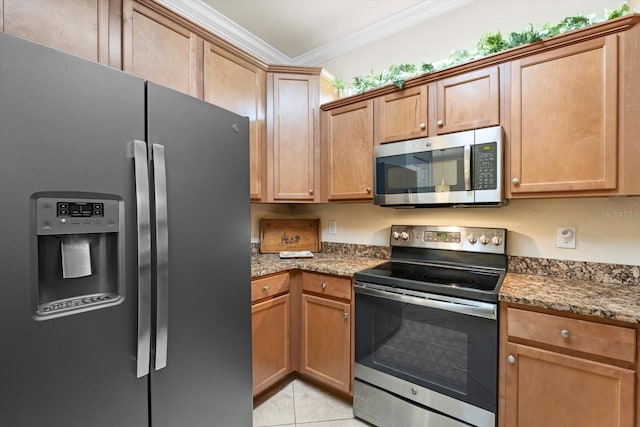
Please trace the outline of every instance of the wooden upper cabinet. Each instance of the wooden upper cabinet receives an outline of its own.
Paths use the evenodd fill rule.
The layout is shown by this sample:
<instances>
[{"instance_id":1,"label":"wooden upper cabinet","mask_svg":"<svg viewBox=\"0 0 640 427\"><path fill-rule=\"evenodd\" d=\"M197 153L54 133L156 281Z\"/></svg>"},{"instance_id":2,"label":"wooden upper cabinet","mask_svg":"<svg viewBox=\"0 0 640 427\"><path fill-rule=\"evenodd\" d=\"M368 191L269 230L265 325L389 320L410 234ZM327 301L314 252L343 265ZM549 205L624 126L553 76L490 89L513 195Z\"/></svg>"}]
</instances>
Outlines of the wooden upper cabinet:
<instances>
[{"instance_id":1,"label":"wooden upper cabinet","mask_svg":"<svg viewBox=\"0 0 640 427\"><path fill-rule=\"evenodd\" d=\"M232 54L225 50L209 42L204 43L204 100L212 103L249 118L250 124L250 194L251 200L261 200L263 196L263 174L265 173L264 158L265 126L266 78L266 72L257 66Z\"/></svg>"},{"instance_id":2,"label":"wooden upper cabinet","mask_svg":"<svg viewBox=\"0 0 640 427\"><path fill-rule=\"evenodd\" d=\"M322 128L321 144L323 148L324 193L327 201L356 200L372 200L373 196L373 100L367 100L342 107L322 112Z\"/></svg>"},{"instance_id":3,"label":"wooden upper cabinet","mask_svg":"<svg viewBox=\"0 0 640 427\"><path fill-rule=\"evenodd\" d=\"M428 112L428 89L426 84L375 98L374 103L375 116L374 120L375 126L374 141L378 144L428 136L427 122Z\"/></svg>"},{"instance_id":4,"label":"wooden upper cabinet","mask_svg":"<svg viewBox=\"0 0 640 427\"><path fill-rule=\"evenodd\" d=\"M610 35L556 49L511 62L511 159L510 192L512 196L529 193L544 193L573 192L595 190L612 190L616 188L617 163L618 95L618 48L617 35Z\"/></svg>"},{"instance_id":5,"label":"wooden upper cabinet","mask_svg":"<svg viewBox=\"0 0 640 427\"><path fill-rule=\"evenodd\" d=\"M436 105L434 134L442 134L498 125L500 124L500 113L499 66L494 66L443 79L436 82Z\"/></svg>"},{"instance_id":6,"label":"wooden upper cabinet","mask_svg":"<svg viewBox=\"0 0 640 427\"><path fill-rule=\"evenodd\" d=\"M267 189L268 201L277 202L312 202L319 201L319 157L316 126L318 110L319 77L315 75L280 73L268 73L267 96L268 103L267 126L268 131L267 142Z\"/></svg>"},{"instance_id":7,"label":"wooden upper cabinet","mask_svg":"<svg viewBox=\"0 0 640 427\"><path fill-rule=\"evenodd\" d=\"M121 28L120 11L122 0L70 0L62 1L40 0L0 0L0 28L3 32L40 43L81 57L117 68L121 67L120 32Z\"/></svg>"},{"instance_id":8,"label":"wooden upper cabinet","mask_svg":"<svg viewBox=\"0 0 640 427\"><path fill-rule=\"evenodd\" d=\"M143 78L193 96L202 98L202 91L200 86L202 65L201 61L203 40L188 28L139 2L132 0L123 0L123 70L135 74Z\"/></svg>"}]
</instances>

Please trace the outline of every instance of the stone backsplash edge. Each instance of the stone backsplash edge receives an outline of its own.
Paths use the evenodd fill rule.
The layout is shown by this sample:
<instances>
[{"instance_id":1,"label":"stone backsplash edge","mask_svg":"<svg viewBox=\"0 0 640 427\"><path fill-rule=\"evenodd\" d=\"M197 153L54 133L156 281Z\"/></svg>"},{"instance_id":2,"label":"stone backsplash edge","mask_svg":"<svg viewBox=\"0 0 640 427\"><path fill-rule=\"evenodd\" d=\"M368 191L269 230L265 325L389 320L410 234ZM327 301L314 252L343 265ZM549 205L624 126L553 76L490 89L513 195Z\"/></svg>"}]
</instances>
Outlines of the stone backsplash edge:
<instances>
[{"instance_id":1,"label":"stone backsplash edge","mask_svg":"<svg viewBox=\"0 0 640 427\"><path fill-rule=\"evenodd\" d=\"M571 279L628 285L640 285L640 266L592 262L563 260L515 256L508 256L508 271L512 273L525 274ZM364 257L386 259L390 256L390 247L358 244L327 242L322 242L322 252L327 253ZM259 243L251 243L251 255L259 254L260 245Z\"/></svg>"}]
</instances>

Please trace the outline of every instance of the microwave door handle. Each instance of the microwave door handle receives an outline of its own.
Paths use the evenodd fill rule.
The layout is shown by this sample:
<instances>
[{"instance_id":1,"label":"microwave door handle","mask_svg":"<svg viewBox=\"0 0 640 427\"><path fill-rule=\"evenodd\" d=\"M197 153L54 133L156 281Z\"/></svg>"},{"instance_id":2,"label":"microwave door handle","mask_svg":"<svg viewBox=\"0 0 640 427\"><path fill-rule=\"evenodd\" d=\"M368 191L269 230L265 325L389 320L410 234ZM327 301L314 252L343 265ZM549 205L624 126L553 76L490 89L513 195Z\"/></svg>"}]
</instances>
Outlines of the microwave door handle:
<instances>
[{"instance_id":1,"label":"microwave door handle","mask_svg":"<svg viewBox=\"0 0 640 427\"><path fill-rule=\"evenodd\" d=\"M471 180L471 145L464 145L464 179L465 191L472 191Z\"/></svg>"},{"instance_id":2,"label":"microwave door handle","mask_svg":"<svg viewBox=\"0 0 640 427\"><path fill-rule=\"evenodd\" d=\"M133 153L134 161L137 217L138 275L138 303L137 362L136 374L139 379L149 374L151 343L151 243L150 216L149 187L147 145L144 141L135 140L133 144Z\"/></svg>"},{"instance_id":3,"label":"microwave door handle","mask_svg":"<svg viewBox=\"0 0 640 427\"><path fill-rule=\"evenodd\" d=\"M156 251L156 339L154 369L159 370L167 366L168 328L168 320L169 254L168 231L167 204L166 177L165 155L164 146L154 143L152 146L155 204Z\"/></svg>"}]
</instances>

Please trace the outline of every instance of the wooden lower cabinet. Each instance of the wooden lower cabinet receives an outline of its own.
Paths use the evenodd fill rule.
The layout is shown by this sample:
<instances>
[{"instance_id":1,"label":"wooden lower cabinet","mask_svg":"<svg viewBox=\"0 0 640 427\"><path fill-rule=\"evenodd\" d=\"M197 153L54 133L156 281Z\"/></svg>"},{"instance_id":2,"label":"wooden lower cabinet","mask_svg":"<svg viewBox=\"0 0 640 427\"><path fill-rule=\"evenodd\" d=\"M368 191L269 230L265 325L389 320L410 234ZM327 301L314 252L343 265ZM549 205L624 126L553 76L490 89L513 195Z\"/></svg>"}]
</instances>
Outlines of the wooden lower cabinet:
<instances>
[{"instance_id":1,"label":"wooden lower cabinet","mask_svg":"<svg viewBox=\"0 0 640 427\"><path fill-rule=\"evenodd\" d=\"M353 362L352 281L348 278L297 270L293 270L252 280L253 384L253 393L255 397L283 380L295 371L305 378L345 396L352 394Z\"/></svg>"},{"instance_id":2,"label":"wooden lower cabinet","mask_svg":"<svg viewBox=\"0 0 640 427\"><path fill-rule=\"evenodd\" d=\"M623 326L608 324L600 320L547 311L531 311L518 306L514 307L501 304L499 427L533 427L548 426L577 427L636 427L637 329L635 325Z\"/></svg>"},{"instance_id":3,"label":"wooden lower cabinet","mask_svg":"<svg viewBox=\"0 0 640 427\"><path fill-rule=\"evenodd\" d=\"M253 368L253 395L255 396L278 382L291 372L291 318L289 284L289 273L284 273L252 281L252 336Z\"/></svg>"},{"instance_id":4,"label":"wooden lower cabinet","mask_svg":"<svg viewBox=\"0 0 640 427\"><path fill-rule=\"evenodd\" d=\"M302 294L302 303L301 372L324 384L349 394L351 387L350 351L351 345L351 308L349 303L314 295Z\"/></svg>"},{"instance_id":5,"label":"wooden lower cabinet","mask_svg":"<svg viewBox=\"0 0 640 427\"><path fill-rule=\"evenodd\" d=\"M252 305L252 332L253 354L253 394L255 395L265 390L290 373L290 332L289 293L275 298Z\"/></svg>"},{"instance_id":6,"label":"wooden lower cabinet","mask_svg":"<svg viewBox=\"0 0 640 427\"><path fill-rule=\"evenodd\" d=\"M506 370L506 426L532 427L547 426L578 427L621 427L634 425L635 385L635 372L632 370L524 345L508 343L507 349L509 361Z\"/></svg>"}]
</instances>

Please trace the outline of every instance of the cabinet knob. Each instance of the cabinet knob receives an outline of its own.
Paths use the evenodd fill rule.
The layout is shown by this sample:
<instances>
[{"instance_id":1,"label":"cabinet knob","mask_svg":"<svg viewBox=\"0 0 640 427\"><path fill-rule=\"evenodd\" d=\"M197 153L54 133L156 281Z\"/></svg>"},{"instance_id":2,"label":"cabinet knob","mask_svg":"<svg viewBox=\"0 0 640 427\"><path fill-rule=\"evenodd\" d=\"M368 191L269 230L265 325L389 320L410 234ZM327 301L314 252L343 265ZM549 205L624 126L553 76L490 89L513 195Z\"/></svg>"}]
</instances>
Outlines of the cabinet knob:
<instances>
[{"instance_id":1,"label":"cabinet knob","mask_svg":"<svg viewBox=\"0 0 640 427\"><path fill-rule=\"evenodd\" d=\"M322 282L321 285L321 287L323 290L326 289L327 285L325 282Z\"/></svg>"},{"instance_id":2,"label":"cabinet knob","mask_svg":"<svg viewBox=\"0 0 640 427\"><path fill-rule=\"evenodd\" d=\"M365 191L368 193L371 193L371 187L366 187Z\"/></svg>"},{"instance_id":3,"label":"cabinet knob","mask_svg":"<svg viewBox=\"0 0 640 427\"><path fill-rule=\"evenodd\" d=\"M346 320L349 316L349 313L345 312L344 311L343 316Z\"/></svg>"},{"instance_id":4,"label":"cabinet knob","mask_svg":"<svg viewBox=\"0 0 640 427\"><path fill-rule=\"evenodd\" d=\"M561 336L566 339L570 338L571 335L569 330L565 329L562 329L560 333Z\"/></svg>"},{"instance_id":5,"label":"cabinet knob","mask_svg":"<svg viewBox=\"0 0 640 427\"><path fill-rule=\"evenodd\" d=\"M311 196L314 192L314 190L313 189L309 189L308 192Z\"/></svg>"},{"instance_id":6,"label":"cabinet knob","mask_svg":"<svg viewBox=\"0 0 640 427\"><path fill-rule=\"evenodd\" d=\"M507 359L510 364L514 364L516 361L516 357L512 355L508 355Z\"/></svg>"},{"instance_id":7,"label":"cabinet knob","mask_svg":"<svg viewBox=\"0 0 640 427\"><path fill-rule=\"evenodd\" d=\"M518 184L519 186L520 182L519 178L516 177L512 179L512 183L517 186Z\"/></svg>"},{"instance_id":8,"label":"cabinet knob","mask_svg":"<svg viewBox=\"0 0 640 427\"><path fill-rule=\"evenodd\" d=\"M262 289L264 292L268 292L269 290L269 286L267 285L268 286L263 286Z\"/></svg>"},{"instance_id":9,"label":"cabinet knob","mask_svg":"<svg viewBox=\"0 0 640 427\"><path fill-rule=\"evenodd\" d=\"M426 129L426 127L425 123L420 123L419 126L420 129L422 130Z\"/></svg>"},{"instance_id":10,"label":"cabinet knob","mask_svg":"<svg viewBox=\"0 0 640 427\"><path fill-rule=\"evenodd\" d=\"M445 124L444 123L443 120L438 120L437 123L438 126L441 127Z\"/></svg>"}]
</instances>

